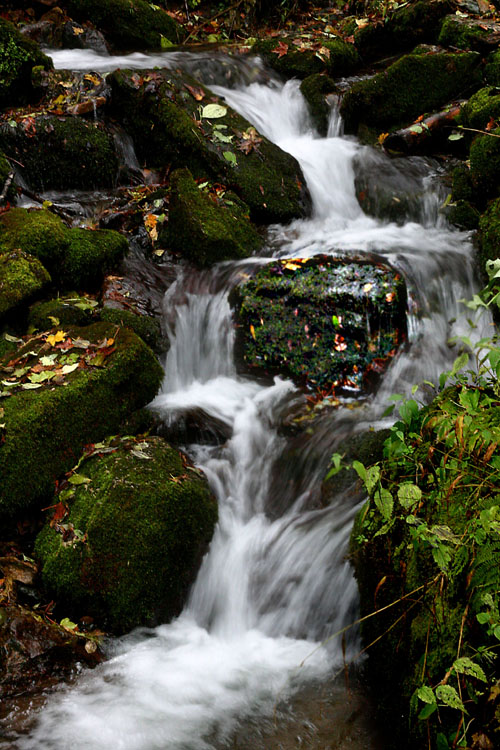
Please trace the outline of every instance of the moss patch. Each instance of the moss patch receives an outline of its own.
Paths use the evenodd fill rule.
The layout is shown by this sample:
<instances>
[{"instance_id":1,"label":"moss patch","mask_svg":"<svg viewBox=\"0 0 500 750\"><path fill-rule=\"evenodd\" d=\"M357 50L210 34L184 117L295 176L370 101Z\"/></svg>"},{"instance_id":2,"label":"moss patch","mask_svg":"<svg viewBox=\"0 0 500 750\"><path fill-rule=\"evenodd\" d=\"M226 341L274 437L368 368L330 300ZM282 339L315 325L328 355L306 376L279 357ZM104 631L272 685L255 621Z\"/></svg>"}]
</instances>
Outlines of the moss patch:
<instances>
[{"instance_id":1,"label":"moss patch","mask_svg":"<svg viewBox=\"0 0 500 750\"><path fill-rule=\"evenodd\" d=\"M480 215L479 211L467 201L463 200L459 200L455 204L450 206L447 215L448 221L463 230L472 230L477 229L479 225Z\"/></svg>"},{"instance_id":2,"label":"moss patch","mask_svg":"<svg viewBox=\"0 0 500 750\"><path fill-rule=\"evenodd\" d=\"M3 391L14 394L2 399L5 428L0 446L0 516L11 517L21 509L46 500L52 495L55 481L74 466L84 446L116 431L122 420L132 411L148 403L156 394L162 378L162 370L150 349L130 330L98 322L90 327L75 329L64 335L60 341L51 341L47 335L30 340L16 355L0 361L2 380L13 378L10 387L3 387ZM80 363L76 369L62 371L75 363ZM45 381L42 372L52 373ZM104 342L103 349L99 352L97 345ZM88 342L88 356L83 342ZM55 355L52 364L46 364ZM27 390L23 383L30 384Z\"/></svg>"},{"instance_id":3,"label":"moss patch","mask_svg":"<svg viewBox=\"0 0 500 750\"><path fill-rule=\"evenodd\" d=\"M35 43L22 36L13 25L0 17L0 108L17 103L24 103L32 97L34 92L31 82L32 69L36 66L42 66L46 69L53 67L50 58L43 54Z\"/></svg>"},{"instance_id":4,"label":"moss patch","mask_svg":"<svg viewBox=\"0 0 500 750\"><path fill-rule=\"evenodd\" d=\"M107 0L103 2L99 0L67 0L66 5L71 16L80 21L90 21L102 32L116 50L148 49L161 48L163 38L175 44L181 42L184 35L182 27L175 21L160 7L144 0Z\"/></svg>"},{"instance_id":5,"label":"moss patch","mask_svg":"<svg viewBox=\"0 0 500 750\"><path fill-rule=\"evenodd\" d=\"M172 176L171 181L172 194L170 201L169 218L166 235L166 239L170 247L184 255L200 265L208 265L221 260L246 257L257 251L262 244L262 240L249 221L247 207L241 204L235 196L233 200L229 197L229 206L222 198L219 203L207 192L199 188L188 169L177 170Z\"/></svg>"},{"instance_id":6,"label":"moss patch","mask_svg":"<svg viewBox=\"0 0 500 750\"><path fill-rule=\"evenodd\" d=\"M308 105L310 114L316 128L321 135L326 136L328 129L330 110L331 108L327 100L328 95L337 93L337 88L334 82L330 77L320 74L314 74L304 79L300 86L300 90Z\"/></svg>"},{"instance_id":7,"label":"moss patch","mask_svg":"<svg viewBox=\"0 0 500 750\"><path fill-rule=\"evenodd\" d=\"M18 249L0 255L0 319L20 305L29 301L41 291L50 281L50 276L39 260Z\"/></svg>"},{"instance_id":8,"label":"moss patch","mask_svg":"<svg viewBox=\"0 0 500 750\"><path fill-rule=\"evenodd\" d=\"M312 259L278 261L262 268L250 281L236 290L235 297L239 320L238 335L246 364L269 371L283 373L316 390L347 385L358 389L367 384L370 371L382 370L404 335L406 295L404 281L390 268L375 264L347 263L332 260L324 255Z\"/></svg>"},{"instance_id":9,"label":"moss patch","mask_svg":"<svg viewBox=\"0 0 500 750\"><path fill-rule=\"evenodd\" d=\"M491 49L490 32L485 28L483 19L460 18L456 16L447 16L443 22L439 36L438 43L445 47L450 47L468 50L474 50L483 53Z\"/></svg>"},{"instance_id":10,"label":"moss patch","mask_svg":"<svg viewBox=\"0 0 500 750\"><path fill-rule=\"evenodd\" d=\"M491 119L496 120L500 119L500 91L497 87L483 87L473 95L461 108L459 122L466 127L484 130Z\"/></svg>"},{"instance_id":11,"label":"moss patch","mask_svg":"<svg viewBox=\"0 0 500 750\"><path fill-rule=\"evenodd\" d=\"M111 454L95 456L85 461L79 471L90 481L75 489L68 501L70 513L59 523L47 524L36 540L36 553L42 563L42 580L48 591L76 613L88 613L103 619L106 625L115 632L122 633L138 625L152 625L169 619L180 611L189 585L194 578L198 565L212 535L217 516L217 506L203 475L187 463L186 459L162 439L157 437L122 443Z\"/></svg>"},{"instance_id":12,"label":"moss patch","mask_svg":"<svg viewBox=\"0 0 500 750\"><path fill-rule=\"evenodd\" d=\"M500 188L500 137L494 137L500 135L500 127L490 132L494 135L477 136L472 143L470 149L470 169L472 181L478 201L485 202L487 198L497 196Z\"/></svg>"},{"instance_id":13,"label":"moss patch","mask_svg":"<svg viewBox=\"0 0 500 750\"><path fill-rule=\"evenodd\" d=\"M131 311L107 307L103 307L99 314L100 319L105 322L112 323L121 327L125 326L133 330L154 352L164 351L165 347L165 343L162 337L160 322L156 319L145 315L140 315Z\"/></svg>"},{"instance_id":14,"label":"moss patch","mask_svg":"<svg viewBox=\"0 0 500 750\"><path fill-rule=\"evenodd\" d=\"M321 44L317 43L312 44L306 40L281 37L270 39L261 39L254 44L252 51L262 57L268 66L272 68L287 78L295 77L303 79L311 75L326 72L332 76L338 77L352 72L359 62L359 55L354 45L347 43L340 39L322 40Z\"/></svg>"},{"instance_id":15,"label":"moss patch","mask_svg":"<svg viewBox=\"0 0 500 750\"><path fill-rule=\"evenodd\" d=\"M361 123L380 128L387 128L406 124L422 114L438 109L454 97L464 94L481 83L479 68L480 58L479 53L471 52L460 54L451 54L409 55L403 57L384 71L367 80L356 82L343 98L341 110L347 132L355 132Z\"/></svg>"},{"instance_id":16,"label":"moss patch","mask_svg":"<svg viewBox=\"0 0 500 750\"><path fill-rule=\"evenodd\" d=\"M491 202L486 211L482 214L479 224L479 257L481 273L486 277L485 270L485 265L488 260L495 260L500 257L500 198Z\"/></svg>"}]
</instances>

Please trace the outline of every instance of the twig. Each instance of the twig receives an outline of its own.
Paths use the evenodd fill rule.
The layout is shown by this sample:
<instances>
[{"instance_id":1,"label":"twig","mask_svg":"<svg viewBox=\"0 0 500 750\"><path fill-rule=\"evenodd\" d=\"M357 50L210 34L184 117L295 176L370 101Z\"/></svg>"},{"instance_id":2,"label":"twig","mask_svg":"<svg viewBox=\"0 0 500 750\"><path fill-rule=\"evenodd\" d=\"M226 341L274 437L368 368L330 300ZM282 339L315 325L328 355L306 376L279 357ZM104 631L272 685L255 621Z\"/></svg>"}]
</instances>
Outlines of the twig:
<instances>
[{"instance_id":1,"label":"twig","mask_svg":"<svg viewBox=\"0 0 500 750\"><path fill-rule=\"evenodd\" d=\"M36 202L41 204L45 204L50 211L64 219L67 223L72 223L73 219L65 210L53 204L49 205L47 204L49 203L40 196L27 188L23 187L20 187L21 192Z\"/></svg>"},{"instance_id":2,"label":"twig","mask_svg":"<svg viewBox=\"0 0 500 750\"><path fill-rule=\"evenodd\" d=\"M488 135L494 137L499 137L500 139L500 135L492 132L479 129L465 127L461 125L457 127L461 130L462 130L479 133L484 135Z\"/></svg>"}]
</instances>

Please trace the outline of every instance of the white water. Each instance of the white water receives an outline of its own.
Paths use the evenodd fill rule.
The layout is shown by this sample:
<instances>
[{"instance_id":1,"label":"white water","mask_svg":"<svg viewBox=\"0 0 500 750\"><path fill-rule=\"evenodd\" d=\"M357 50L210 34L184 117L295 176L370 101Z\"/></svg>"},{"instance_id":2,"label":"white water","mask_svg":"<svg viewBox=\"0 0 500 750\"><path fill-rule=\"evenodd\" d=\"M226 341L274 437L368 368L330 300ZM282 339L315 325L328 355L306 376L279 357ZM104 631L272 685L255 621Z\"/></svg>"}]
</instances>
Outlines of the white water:
<instances>
[{"instance_id":1,"label":"white water","mask_svg":"<svg viewBox=\"0 0 500 750\"><path fill-rule=\"evenodd\" d=\"M286 511L276 519L270 512L290 490L273 479L273 465L286 444L276 428L298 394L292 383L277 378L270 387L236 375L227 289L209 294L206 283L187 283L181 276L164 300L171 341L164 386L151 406L168 421L184 411L200 411L224 424L231 436L223 446L191 445L188 450L205 472L220 504L220 522L183 614L171 624L134 633L114 644L114 657L49 700L30 735L18 739L16 747L26 750L37 748L87 750L207 750L220 747L247 715L271 715L275 706L311 680L325 680L339 667L341 648L335 639L325 648L318 643L347 623L355 612L356 593L352 575L343 555L356 508L348 497L340 497L326 510L308 510L309 486L316 486L322 471L314 467L302 480L303 492L291 498ZM473 293L469 237L446 227L436 208L440 197L427 188L420 221L397 226L365 217L355 197L354 161L364 150L354 139L341 137L338 117L333 118L329 139L319 138L310 126L296 82L280 86L253 85L241 90L219 90L236 109L301 162L314 202L313 218L271 230L271 247L279 256L308 256L318 253L348 254L376 251L403 271L411 293L410 344L394 361L376 398L356 415L341 412L329 425L331 442L342 419L375 423L385 407L387 392L408 393L412 383L435 378L441 370L449 366L455 355L447 343L449 336L465 328L459 299ZM323 473L330 449L325 443Z\"/></svg>"}]
</instances>

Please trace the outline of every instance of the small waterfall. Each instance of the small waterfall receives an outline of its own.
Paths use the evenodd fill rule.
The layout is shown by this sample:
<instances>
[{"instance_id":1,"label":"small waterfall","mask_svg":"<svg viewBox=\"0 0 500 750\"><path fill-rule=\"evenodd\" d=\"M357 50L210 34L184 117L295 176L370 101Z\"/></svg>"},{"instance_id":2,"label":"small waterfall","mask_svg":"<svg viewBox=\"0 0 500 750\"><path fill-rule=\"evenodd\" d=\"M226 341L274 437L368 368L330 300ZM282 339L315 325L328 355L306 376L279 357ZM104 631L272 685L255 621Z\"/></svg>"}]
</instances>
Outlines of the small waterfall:
<instances>
[{"instance_id":1,"label":"small waterfall","mask_svg":"<svg viewBox=\"0 0 500 750\"><path fill-rule=\"evenodd\" d=\"M475 288L471 261L472 249L468 234L450 230L436 209L439 195L431 180L423 180L423 212L400 225L366 216L357 200L355 186L356 161L365 151L355 139L343 137L337 108L333 111L328 138L320 138L313 130L296 82L283 85L253 83L240 89L216 88L232 106L301 162L314 203L313 218L271 228L268 239L276 256L305 258L318 253L347 256L375 252L400 269L407 281L410 297L410 335L408 345L395 359L378 394L362 408L334 413L300 453L301 479L295 495L277 465L288 440L277 429L299 393L291 383L278 378L268 385L238 376L234 362L233 335L227 283L215 291L180 276L164 300L170 343L164 387L151 406L166 422L179 411L198 409L226 424L230 437L221 445L190 445L185 447L206 474L219 502L220 521L185 610L176 621L153 630L141 629L115 642L111 659L49 699L30 735L17 738L16 749L74 750L212 750L224 747L244 717L272 715L278 701L285 701L312 680L326 681L341 661L341 647L336 639L323 647L320 642L355 618L357 590L344 555L359 496L339 495L327 509L313 509L308 499L323 477L335 440L379 420L391 392L410 394L411 385L424 379L435 380L439 371L449 366L455 355L447 340L466 325L459 299L470 296ZM154 65L156 58L141 55L140 64ZM218 279L228 277L226 263ZM118 57L105 63L117 67ZM356 652L355 637L349 654Z\"/></svg>"}]
</instances>

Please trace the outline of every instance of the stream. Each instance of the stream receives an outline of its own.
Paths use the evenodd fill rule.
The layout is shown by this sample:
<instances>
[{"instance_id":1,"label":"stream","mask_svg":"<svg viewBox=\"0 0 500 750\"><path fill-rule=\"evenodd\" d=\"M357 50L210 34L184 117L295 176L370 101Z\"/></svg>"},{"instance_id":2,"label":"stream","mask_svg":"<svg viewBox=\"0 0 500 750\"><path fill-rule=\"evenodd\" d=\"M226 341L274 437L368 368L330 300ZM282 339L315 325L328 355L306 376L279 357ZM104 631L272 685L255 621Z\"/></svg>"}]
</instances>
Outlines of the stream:
<instances>
[{"instance_id":1,"label":"stream","mask_svg":"<svg viewBox=\"0 0 500 750\"><path fill-rule=\"evenodd\" d=\"M219 523L183 613L172 622L153 629L140 629L107 645L108 660L92 671L83 671L70 686L63 686L31 709L30 729L0 748L62 750L205 750L309 747L327 749L384 747L362 718L354 735L334 731L353 712L351 700L357 700L358 714L368 713L362 698L336 686L335 676L343 673L343 660L353 660L361 649L355 629L344 640L329 637L357 618L357 594L352 572L345 556L351 527L362 497L354 493L339 494L326 509L317 500L331 454L349 434L389 424L383 416L390 394L410 395L412 386L425 380L437 382L441 370L449 369L458 352L447 344L450 337L471 332L460 299L471 297L477 287L474 279L470 236L449 227L439 210L446 193L439 180L443 166L429 158L392 159L344 135L336 106L332 110L327 139L315 133L296 80L282 84L268 75L256 60L228 61L223 55L179 53L102 57L88 51L50 52L57 68L106 71L119 67L181 66L202 79L267 137L299 159L313 199L312 217L268 229L266 248L258 258L221 264L207 272L180 271L163 298L164 320L170 341L162 389L150 406L168 427L185 414L201 414L228 438L203 439L182 447L206 474L219 503ZM338 409L326 408L311 434L290 435L282 425L305 398L290 381L277 377L272 380L245 378L236 371L229 291L249 266L277 257L309 257L319 253L340 257L376 255L403 273L409 290L408 341L389 367L376 393L361 400L347 394ZM412 214L398 225L365 216L356 197L355 177L365 173L385 175L412 195ZM327 731L321 728L319 704L335 708Z\"/></svg>"}]
</instances>

